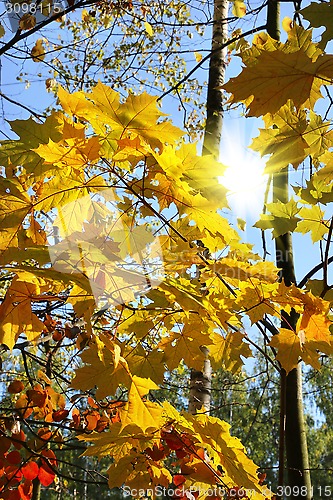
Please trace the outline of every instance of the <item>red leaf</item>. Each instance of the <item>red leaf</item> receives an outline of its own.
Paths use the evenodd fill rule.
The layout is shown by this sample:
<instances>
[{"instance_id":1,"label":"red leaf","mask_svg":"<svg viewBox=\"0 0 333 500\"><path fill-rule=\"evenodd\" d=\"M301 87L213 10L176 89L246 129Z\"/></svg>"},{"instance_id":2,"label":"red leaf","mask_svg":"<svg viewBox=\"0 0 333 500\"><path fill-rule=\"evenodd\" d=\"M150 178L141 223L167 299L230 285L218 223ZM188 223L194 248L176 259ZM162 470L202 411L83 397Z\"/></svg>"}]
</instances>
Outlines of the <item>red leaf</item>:
<instances>
[{"instance_id":1,"label":"red leaf","mask_svg":"<svg viewBox=\"0 0 333 500\"><path fill-rule=\"evenodd\" d=\"M173 450L178 450L182 449L183 445L180 439L176 436L175 437L171 435L166 438L165 439L166 443L172 451Z\"/></svg>"},{"instance_id":2,"label":"red leaf","mask_svg":"<svg viewBox=\"0 0 333 500\"><path fill-rule=\"evenodd\" d=\"M38 478L43 486L47 487L48 486L52 483L55 477L55 475L53 471L45 464L43 464L40 468L38 474Z\"/></svg>"},{"instance_id":3,"label":"red leaf","mask_svg":"<svg viewBox=\"0 0 333 500\"><path fill-rule=\"evenodd\" d=\"M16 489L14 490L8 490L3 493L1 493L1 500L3 499L6 500L19 500L21 499L20 492Z\"/></svg>"},{"instance_id":4,"label":"red leaf","mask_svg":"<svg viewBox=\"0 0 333 500\"><path fill-rule=\"evenodd\" d=\"M6 453L9 449L11 445L11 441L9 438L5 437L0 437L0 455L2 455Z\"/></svg>"},{"instance_id":5,"label":"red leaf","mask_svg":"<svg viewBox=\"0 0 333 500\"><path fill-rule=\"evenodd\" d=\"M185 480L185 477L182 475L175 475L173 478L173 482L176 487L180 486L180 485L184 484Z\"/></svg>"},{"instance_id":6,"label":"red leaf","mask_svg":"<svg viewBox=\"0 0 333 500\"><path fill-rule=\"evenodd\" d=\"M18 488L18 492L19 490L21 500L30 500L32 496L33 492L33 485L31 481L25 481L25 482L19 485Z\"/></svg>"},{"instance_id":7,"label":"red leaf","mask_svg":"<svg viewBox=\"0 0 333 500\"><path fill-rule=\"evenodd\" d=\"M157 446L155 443L153 447L154 448L148 448L147 447L146 452L152 460L158 461L165 457L165 448L162 446Z\"/></svg>"},{"instance_id":8,"label":"red leaf","mask_svg":"<svg viewBox=\"0 0 333 500\"><path fill-rule=\"evenodd\" d=\"M180 458L181 459L188 455L188 452L184 450L180 449L182 450L177 450L175 451L177 458Z\"/></svg>"},{"instance_id":9,"label":"red leaf","mask_svg":"<svg viewBox=\"0 0 333 500\"><path fill-rule=\"evenodd\" d=\"M69 415L69 411L67 410L57 410L59 411L54 411L52 414L53 419L55 422L59 422L65 419Z\"/></svg>"},{"instance_id":10,"label":"red leaf","mask_svg":"<svg viewBox=\"0 0 333 500\"><path fill-rule=\"evenodd\" d=\"M57 464L57 460L55 455L53 451L49 449L48 450L44 450L42 451L42 455L47 458L52 466L56 466Z\"/></svg>"},{"instance_id":11,"label":"red leaf","mask_svg":"<svg viewBox=\"0 0 333 500\"><path fill-rule=\"evenodd\" d=\"M6 457L5 457L8 463L12 465L16 465L20 463L21 461L21 456L19 452L14 450L6 455Z\"/></svg>"},{"instance_id":12,"label":"red leaf","mask_svg":"<svg viewBox=\"0 0 333 500\"><path fill-rule=\"evenodd\" d=\"M21 468L23 475L26 479L31 480L35 479L38 475L39 469L39 467L37 463L33 461L29 462Z\"/></svg>"},{"instance_id":13,"label":"red leaf","mask_svg":"<svg viewBox=\"0 0 333 500\"><path fill-rule=\"evenodd\" d=\"M15 483L16 482L20 482L23 476L21 472L17 467L16 465L10 465L5 468L5 473L7 477L8 483L9 484Z\"/></svg>"}]
</instances>

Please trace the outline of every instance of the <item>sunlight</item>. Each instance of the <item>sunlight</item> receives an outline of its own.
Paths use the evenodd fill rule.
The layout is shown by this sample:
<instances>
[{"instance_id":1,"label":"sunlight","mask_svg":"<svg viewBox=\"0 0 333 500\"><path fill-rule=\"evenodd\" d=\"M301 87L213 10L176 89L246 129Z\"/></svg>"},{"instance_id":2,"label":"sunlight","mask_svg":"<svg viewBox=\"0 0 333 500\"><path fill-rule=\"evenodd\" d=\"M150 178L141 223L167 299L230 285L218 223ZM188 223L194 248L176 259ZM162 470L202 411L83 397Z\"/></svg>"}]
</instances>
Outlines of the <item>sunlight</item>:
<instances>
[{"instance_id":1,"label":"sunlight","mask_svg":"<svg viewBox=\"0 0 333 500\"><path fill-rule=\"evenodd\" d=\"M246 147L244 144L242 134L233 134L233 136L229 133L223 141L221 150L220 161L228 167L223 177L219 177L219 182L225 186L230 191L228 194L228 201L234 215L243 219L257 217L262 210L265 192L268 176L263 174L265 163L259 154Z\"/></svg>"}]
</instances>

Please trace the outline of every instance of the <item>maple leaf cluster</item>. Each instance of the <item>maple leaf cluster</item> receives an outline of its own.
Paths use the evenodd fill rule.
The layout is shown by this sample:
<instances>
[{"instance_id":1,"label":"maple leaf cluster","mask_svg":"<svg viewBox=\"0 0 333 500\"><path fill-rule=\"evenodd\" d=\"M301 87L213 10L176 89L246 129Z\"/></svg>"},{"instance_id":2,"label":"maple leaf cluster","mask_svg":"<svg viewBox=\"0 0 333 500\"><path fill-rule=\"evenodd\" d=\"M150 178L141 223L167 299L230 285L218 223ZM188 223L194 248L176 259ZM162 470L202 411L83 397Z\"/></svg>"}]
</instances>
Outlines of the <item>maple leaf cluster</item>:
<instances>
[{"instance_id":1,"label":"maple leaf cluster","mask_svg":"<svg viewBox=\"0 0 333 500\"><path fill-rule=\"evenodd\" d=\"M125 485L134 490L172 486L176 498L187 498L190 490L195 498L205 498L208 487L221 487L224 493L239 499L243 490L256 499L273 498L239 440L231 435L229 424L202 412L195 416L179 412L168 403L159 401L157 392L163 383L165 372L175 370L183 363L199 371L207 355L216 369L221 366L234 373L242 369L244 358L252 357L251 340L243 327L244 317L253 324L269 325L274 334L265 343L275 351L274 366L289 372L302 360L320 369L320 355L332 353L329 287L324 283L310 283L308 291L279 281L279 269L256 254L220 212L228 209L226 190L217 180L227 168L209 156L198 157L195 145L184 142L183 132L171 124L160 110L156 98L145 93L122 100L116 91L100 83L90 92L68 93L60 87L58 94L60 110L51 112L44 123L16 120L10 124L18 139L2 141L0 151L1 172L0 181L0 264L4 284L0 315L0 342L9 353L19 348L26 371L25 380L12 380L8 388L10 405L1 417L1 498L32 498L31 482L37 478L45 486L51 484L57 472L56 446L64 445L63 435L73 435L90 444L84 455L110 458L109 487ZM291 231L310 233L314 243L332 234L322 206L330 201L332 174L330 151L333 139L330 125L313 112L322 85L333 78L332 56L326 55L311 40L311 33L296 26L290 29L285 45L263 35L255 37L252 47L242 52L244 71L225 86L233 101L244 101L250 115L263 116L265 125L252 147L269 156L267 173L276 173L289 162L296 168L310 154L315 170L306 187L294 189L298 199L285 203L267 203L267 211L256 225L262 229L273 229L274 238ZM36 429L33 441L7 423L12 411L16 421ZM299 315L295 330L275 327L274 322L289 314ZM27 367L27 355L44 369L32 374Z\"/></svg>"}]
</instances>

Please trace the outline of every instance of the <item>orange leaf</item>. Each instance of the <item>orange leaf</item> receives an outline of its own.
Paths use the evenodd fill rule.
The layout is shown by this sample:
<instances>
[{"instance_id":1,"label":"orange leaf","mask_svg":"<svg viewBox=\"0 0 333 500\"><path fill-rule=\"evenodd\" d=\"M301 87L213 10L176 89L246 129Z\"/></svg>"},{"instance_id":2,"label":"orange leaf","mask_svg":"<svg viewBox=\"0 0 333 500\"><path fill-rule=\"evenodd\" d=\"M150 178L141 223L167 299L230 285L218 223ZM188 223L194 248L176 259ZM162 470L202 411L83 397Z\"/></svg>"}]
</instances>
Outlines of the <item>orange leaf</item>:
<instances>
[{"instance_id":1,"label":"orange leaf","mask_svg":"<svg viewBox=\"0 0 333 500\"><path fill-rule=\"evenodd\" d=\"M21 471L17 468L17 465L10 465L5 468L5 473L7 477L8 483L9 484L20 482L23 476Z\"/></svg>"},{"instance_id":2,"label":"orange leaf","mask_svg":"<svg viewBox=\"0 0 333 500\"><path fill-rule=\"evenodd\" d=\"M46 398L47 400L47 395L45 391L33 390L28 390L27 393L27 395L30 401L32 401L34 405L39 406L37 407L42 408L45 406Z\"/></svg>"},{"instance_id":3,"label":"orange leaf","mask_svg":"<svg viewBox=\"0 0 333 500\"><path fill-rule=\"evenodd\" d=\"M13 380L8 387L8 392L11 394L15 394L20 392L24 389L24 385L22 381L18 380Z\"/></svg>"},{"instance_id":4,"label":"orange leaf","mask_svg":"<svg viewBox=\"0 0 333 500\"><path fill-rule=\"evenodd\" d=\"M98 406L95 402L93 398L89 396L87 400L88 404L93 408L97 409L98 407Z\"/></svg>"},{"instance_id":5,"label":"orange leaf","mask_svg":"<svg viewBox=\"0 0 333 500\"><path fill-rule=\"evenodd\" d=\"M185 477L182 475L175 475L173 478L173 482L176 487L180 486L180 485L184 484L185 480Z\"/></svg>"},{"instance_id":6,"label":"orange leaf","mask_svg":"<svg viewBox=\"0 0 333 500\"><path fill-rule=\"evenodd\" d=\"M97 424L100 417L99 415L94 412L94 413L86 415L85 417L87 422L86 430L90 431L95 429Z\"/></svg>"},{"instance_id":7,"label":"orange leaf","mask_svg":"<svg viewBox=\"0 0 333 500\"><path fill-rule=\"evenodd\" d=\"M52 466L56 466L57 464L57 460L55 455L53 451L49 449L42 451L42 455L47 458Z\"/></svg>"},{"instance_id":8,"label":"orange leaf","mask_svg":"<svg viewBox=\"0 0 333 500\"><path fill-rule=\"evenodd\" d=\"M55 476L54 472L45 464L43 464L40 468L38 474L38 478L42 485L46 487L50 485L54 480Z\"/></svg>"},{"instance_id":9,"label":"orange leaf","mask_svg":"<svg viewBox=\"0 0 333 500\"><path fill-rule=\"evenodd\" d=\"M37 463L33 461L31 461L21 468L23 475L26 479L31 480L35 479L38 475L39 469L39 467Z\"/></svg>"},{"instance_id":10,"label":"orange leaf","mask_svg":"<svg viewBox=\"0 0 333 500\"><path fill-rule=\"evenodd\" d=\"M23 483L21 483L18 487L18 492L19 490L21 500L29 500L32 498L33 488L32 482L29 480L28 480Z\"/></svg>"},{"instance_id":11,"label":"orange leaf","mask_svg":"<svg viewBox=\"0 0 333 500\"><path fill-rule=\"evenodd\" d=\"M69 415L69 411L67 410L57 410L59 411L54 411L52 414L53 419L55 422L59 422L65 419Z\"/></svg>"},{"instance_id":12,"label":"orange leaf","mask_svg":"<svg viewBox=\"0 0 333 500\"><path fill-rule=\"evenodd\" d=\"M52 434L51 430L49 428L45 427L38 430L38 435L41 440L47 441L51 438Z\"/></svg>"}]
</instances>

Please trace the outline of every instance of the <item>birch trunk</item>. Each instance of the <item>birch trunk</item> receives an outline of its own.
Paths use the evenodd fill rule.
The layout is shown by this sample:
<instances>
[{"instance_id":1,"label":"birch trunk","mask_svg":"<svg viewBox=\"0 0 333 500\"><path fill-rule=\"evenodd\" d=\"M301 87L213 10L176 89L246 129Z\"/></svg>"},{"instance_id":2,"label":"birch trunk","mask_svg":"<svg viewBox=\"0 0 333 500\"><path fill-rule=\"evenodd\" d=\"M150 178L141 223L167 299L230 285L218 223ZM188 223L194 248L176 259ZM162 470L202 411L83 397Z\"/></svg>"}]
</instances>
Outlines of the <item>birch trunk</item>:
<instances>
[{"instance_id":1,"label":"birch trunk","mask_svg":"<svg viewBox=\"0 0 333 500\"><path fill-rule=\"evenodd\" d=\"M228 33L228 27L227 23L229 2L225 0L214 0L214 21L212 31L212 43L211 47L212 53L209 66L209 74L207 96L207 114L202 154L204 155L211 154L218 160L221 140L223 117L223 97L222 90L218 87L222 86L225 80L225 69L226 49L220 48L227 39ZM211 392L211 366L208 356L208 350L203 348L206 358L202 372L194 370L191 370L189 404L189 412L195 414L197 410L204 406L208 414L210 410Z\"/></svg>"},{"instance_id":2,"label":"birch trunk","mask_svg":"<svg viewBox=\"0 0 333 500\"><path fill-rule=\"evenodd\" d=\"M280 443L279 486L283 487L286 482L291 488L291 498L301 498L311 500L311 481L309 467L308 453L302 395L302 363L299 362L298 367L287 374L282 369L281 378ZM281 269L280 276L285 282L287 286L296 282L295 277L292 240L291 234L287 233L275 239L276 253L276 266ZM276 173L273 177L273 202L281 201L283 203L287 203L289 199L289 188L288 165L280 172ZM279 27L279 3L275 0L268 0L267 28L268 34L278 41L280 36ZM292 310L290 315L282 312L281 327L295 330L298 317ZM285 465L284 460L285 455L287 460L288 480L284 478Z\"/></svg>"}]
</instances>

